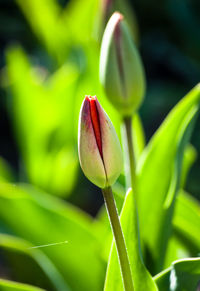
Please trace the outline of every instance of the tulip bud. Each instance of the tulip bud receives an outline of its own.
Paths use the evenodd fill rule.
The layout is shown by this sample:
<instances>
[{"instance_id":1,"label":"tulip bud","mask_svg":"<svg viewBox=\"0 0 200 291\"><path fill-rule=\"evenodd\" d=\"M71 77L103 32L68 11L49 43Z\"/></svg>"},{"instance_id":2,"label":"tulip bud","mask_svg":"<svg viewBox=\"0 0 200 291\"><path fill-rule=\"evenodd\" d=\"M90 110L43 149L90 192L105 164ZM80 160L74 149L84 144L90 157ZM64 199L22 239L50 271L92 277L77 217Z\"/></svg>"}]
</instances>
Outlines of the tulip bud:
<instances>
[{"instance_id":1,"label":"tulip bud","mask_svg":"<svg viewBox=\"0 0 200 291\"><path fill-rule=\"evenodd\" d=\"M145 80L143 68L138 52L131 37L127 26L123 19L123 17L119 12L115 12L110 19L106 27L102 41L100 61L100 80L110 101L123 116L131 116L139 107L144 97L145 89Z\"/></svg>"},{"instance_id":2,"label":"tulip bud","mask_svg":"<svg viewBox=\"0 0 200 291\"><path fill-rule=\"evenodd\" d=\"M78 147L80 163L83 171L87 178L92 182L101 188L105 188L112 185L116 180L120 174L123 165L122 156L121 146L114 128L109 118L97 100L96 96L86 96L83 102L80 113L79 122L79 126Z\"/></svg>"},{"instance_id":3,"label":"tulip bud","mask_svg":"<svg viewBox=\"0 0 200 291\"><path fill-rule=\"evenodd\" d=\"M100 6L98 10L99 15L100 19L99 27L100 39L102 39L103 33L103 32L110 17L114 12L115 11L120 11L125 17L129 25L132 36L136 43L138 42L139 35L137 22L134 10L133 9L130 4L129 0L100 0Z\"/></svg>"}]
</instances>

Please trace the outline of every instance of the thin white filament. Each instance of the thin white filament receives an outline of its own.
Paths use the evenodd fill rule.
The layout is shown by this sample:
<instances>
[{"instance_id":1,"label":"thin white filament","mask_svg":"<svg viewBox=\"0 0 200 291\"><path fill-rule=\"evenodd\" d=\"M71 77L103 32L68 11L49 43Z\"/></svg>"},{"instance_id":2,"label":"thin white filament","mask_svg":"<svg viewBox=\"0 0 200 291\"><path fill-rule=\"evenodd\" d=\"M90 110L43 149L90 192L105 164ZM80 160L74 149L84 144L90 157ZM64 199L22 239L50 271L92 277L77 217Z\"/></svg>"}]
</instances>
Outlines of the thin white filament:
<instances>
[{"instance_id":1,"label":"thin white filament","mask_svg":"<svg viewBox=\"0 0 200 291\"><path fill-rule=\"evenodd\" d=\"M46 247L59 245L66 244L69 242L67 241L62 241L64 242L60 242L48 244L36 246L31 247L27 248L30 249L43 248Z\"/></svg>"}]
</instances>

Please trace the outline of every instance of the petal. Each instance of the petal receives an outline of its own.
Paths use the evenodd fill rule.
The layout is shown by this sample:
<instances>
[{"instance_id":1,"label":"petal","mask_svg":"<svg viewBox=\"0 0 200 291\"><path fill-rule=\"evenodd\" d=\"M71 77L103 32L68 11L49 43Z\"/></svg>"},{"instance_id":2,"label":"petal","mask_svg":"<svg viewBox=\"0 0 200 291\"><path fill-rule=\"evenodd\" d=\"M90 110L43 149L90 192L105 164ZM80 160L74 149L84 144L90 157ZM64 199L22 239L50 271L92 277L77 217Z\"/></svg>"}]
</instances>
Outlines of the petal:
<instances>
[{"instance_id":1,"label":"petal","mask_svg":"<svg viewBox=\"0 0 200 291\"><path fill-rule=\"evenodd\" d=\"M122 170L123 164L123 157L121 148L119 140L115 130L111 121L106 113L103 109L97 99L96 103L99 116L101 131L102 142L103 160L106 174L107 178L107 186L109 186L113 184L119 176Z\"/></svg>"},{"instance_id":2,"label":"petal","mask_svg":"<svg viewBox=\"0 0 200 291\"><path fill-rule=\"evenodd\" d=\"M81 167L86 177L92 182L96 185L101 188L105 188L106 184L106 175L104 165L101 157L99 151L93 129L90 112L90 106L89 102L86 98L83 102L82 107L80 112L79 125L79 131L78 144L79 156Z\"/></svg>"}]
</instances>

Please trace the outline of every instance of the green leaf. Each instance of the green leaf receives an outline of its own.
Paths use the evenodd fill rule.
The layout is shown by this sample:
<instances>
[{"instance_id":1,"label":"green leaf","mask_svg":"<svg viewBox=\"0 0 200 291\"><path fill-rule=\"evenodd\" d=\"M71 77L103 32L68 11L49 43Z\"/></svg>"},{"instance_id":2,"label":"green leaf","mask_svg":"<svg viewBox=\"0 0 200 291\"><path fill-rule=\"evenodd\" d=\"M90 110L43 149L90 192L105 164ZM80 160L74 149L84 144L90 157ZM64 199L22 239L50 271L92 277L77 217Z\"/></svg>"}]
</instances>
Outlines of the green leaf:
<instances>
[{"instance_id":1,"label":"green leaf","mask_svg":"<svg viewBox=\"0 0 200 291\"><path fill-rule=\"evenodd\" d=\"M35 285L38 285L48 290L55 290L59 291L61 290L66 291L71 290L67 287L66 283L58 271L52 263L42 251L38 247L38 249L26 241L16 237L4 234L0 234L0 247L3 251L2 253L3 257L7 263L12 274L12 278L18 281Z\"/></svg>"},{"instance_id":2,"label":"green leaf","mask_svg":"<svg viewBox=\"0 0 200 291\"><path fill-rule=\"evenodd\" d=\"M91 42L92 38L94 38L96 31L95 32L96 27L97 17L99 13L99 1L97 0L73 0L75 1L70 1L63 10L62 19L63 26L65 27L67 26L70 32L71 40L76 44L81 44L83 45L89 41ZM80 31L80 27L81 29L81 34ZM73 20L76 19L76 21Z\"/></svg>"},{"instance_id":3,"label":"green leaf","mask_svg":"<svg viewBox=\"0 0 200 291\"><path fill-rule=\"evenodd\" d=\"M164 265L164 269L169 267L172 263L173 261L185 258L191 257L192 255L189 250L187 246L181 238L177 237L174 231L168 241Z\"/></svg>"},{"instance_id":4,"label":"green leaf","mask_svg":"<svg viewBox=\"0 0 200 291\"><path fill-rule=\"evenodd\" d=\"M200 258L187 258L189 259L180 260L173 262L171 267L164 271L154 277L156 283L161 291L198 291L199 286L200 282Z\"/></svg>"},{"instance_id":5,"label":"green leaf","mask_svg":"<svg viewBox=\"0 0 200 291\"><path fill-rule=\"evenodd\" d=\"M168 243L164 267L168 267L172 262L176 260L198 255L198 251L200 247L200 239L198 235L198 230L200 223L200 207L199 202L182 190L180 190L177 196L175 201L176 205L173 220L173 233ZM195 160L197 154L195 149L190 145L186 149L184 153L183 163L183 167L181 175L181 183L182 187L185 184L186 178L191 166ZM174 225L174 221L177 221L178 226L177 227Z\"/></svg>"},{"instance_id":6,"label":"green leaf","mask_svg":"<svg viewBox=\"0 0 200 291\"><path fill-rule=\"evenodd\" d=\"M176 235L182 239L188 247L191 250L195 251L199 251L200 247L200 237L199 233L200 219L200 205L198 201L193 197L182 190L179 194L176 199L176 206L174 215L173 220L173 227Z\"/></svg>"},{"instance_id":7,"label":"green leaf","mask_svg":"<svg viewBox=\"0 0 200 291\"><path fill-rule=\"evenodd\" d=\"M0 158L0 182L1 180L4 181L10 182L14 181L14 175L12 170L10 166L7 162L6 160L1 157Z\"/></svg>"},{"instance_id":8,"label":"green leaf","mask_svg":"<svg viewBox=\"0 0 200 291\"><path fill-rule=\"evenodd\" d=\"M137 225L136 221L133 197L132 189L127 194L125 200L123 208L120 216L120 220L125 240L129 258L133 279L134 286L134 290L137 291L147 290L149 291L153 290L157 290L156 286L141 260L140 255L137 253L138 251L137 239L134 238L137 232ZM108 264L107 271L105 286L105 291L113 291L115 290L120 291L124 291L120 269L115 244L113 243L111 250Z\"/></svg>"},{"instance_id":9,"label":"green leaf","mask_svg":"<svg viewBox=\"0 0 200 291\"><path fill-rule=\"evenodd\" d=\"M189 257L193 257L198 256L200 247L200 238L199 234L200 218L200 206L199 202L185 191L181 190L176 198L176 204L175 211L173 219L173 234L169 241L165 261L165 267L168 267L173 261Z\"/></svg>"},{"instance_id":10,"label":"green leaf","mask_svg":"<svg viewBox=\"0 0 200 291\"><path fill-rule=\"evenodd\" d=\"M171 224L175 198L180 186L180 179L182 162L184 150L189 140L194 123L200 100L200 87L198 84L192 91L188 93L184 99L174 108L154 135L145 149L141 157L137 171L138 175L138 203L140 227L141 234L146 246L145 252L151 256L152 261L149 266L154 273L161 270L163 265L168 239L171 233Z\"/></svg>"},{"instance_id":11,"label":"green leaf","mask_svg":"<svg viewBox=\"0 0 200 291\"><path fill-rule=\"evenodd\" d=\"M158 290L161 291L171 291L170 288L170 273L172 268L170 267L166 269L158 274L154 277L154 281L155 281L158 287Z\"/></svg>"},{"instance_id":12,"label":"green leaf","mask_svg":"<svg viewBox=\"0 0 200 291\"><path fill-rule=\"evenodd\" d=\"M33 31L38 38L41 42L46 48L48 53L54 57L59 63L63 62L67 54L68 50L69 41L68 37L69 37L68 31L61 21L61 13L62 11L61 6L58 5L58 1L54 0L42 0L44 1L36 0L29 0L25 1L21 0L15 0L21 9Z\"/></svg>"},{"instance_id":13,"label":"green leaf","mask_svg":"<svg viewBox=\"0 0 200 291\"><path fill-rule=\"evenodd\" d=\"M29 181L35 185L50 192L58 195L65 196L70 194L74 186L77 173L78 161L75 149L75 130L74 103L74 90L78 76L78 70L71 64L65 65L48 78L44 76L48 73L42 68L32 68L24 51L18 47L14 47L7 50L7 60L8 76L10 81L12 96L13 94L11 116L24 163Z\"/></svg>"},{"instance_id":14,"label":"green leaf","mask_svg":"<svg viewBox=\"0 0 200 291\"><path fill-rule=\"evenodd\" d=\"M188 145L186 148L185 153L184 151L183 163L181 177L181 181L180 181L182 189L183 188L184 188L185 183L187 178L187 176L191 167L195 161L197 157L197 152L195 148L191 145Z\"/></svg>"},{"instance_id":15,"label":"green leaf","mask_svg":"<svg viewBox=\"0 0 200 291\"><path fill-rule=\"evenodd\" d=\"M67 241L69 243L46 247L41 249L52 262L66 281L67 285L74 291L102 290L102 286L104 274L105 265L101 256L101 225L93 222L91 218L74 207L29 186L14 186L7 184L0 184L0 218L7 227L12 232L36 246L41 245L45 245Z\"/></svg>"},{"instance_id":16,"label":"green leaf","mask_svg":"<svg viewBox=\"0 0 200 291\"><path fill-rule=\"evenodd\" d=\"M87 0L81 1L77 0L71 1L63 8L58 3L58 1L52 0L43 0L42 2L38 0L30 0L24 1L20 0L16 0L17 3L25 16L33 31L40 41L45 47L47 51L59 64L63 64L66 60L70 49L74 49L75 45L86 44L91 40L94 42L93 38L96 33L95 29L96 27L96 15L99 11L99 4L98 0ZM81 27L81 33L79 32Z\"/></svg>"},{"instance_id":17,"label":"green leaf","mask_svg":"<svg viewBox=\"0 0 200 291\"><path fill-rule=\"evenodd\" d=\"M44 289L39 288L25 284L20 283L7 280L4 279L0 279L0 290L3 291L42 291L42 290L44 291Z\"/></svg>"}]
</instances>

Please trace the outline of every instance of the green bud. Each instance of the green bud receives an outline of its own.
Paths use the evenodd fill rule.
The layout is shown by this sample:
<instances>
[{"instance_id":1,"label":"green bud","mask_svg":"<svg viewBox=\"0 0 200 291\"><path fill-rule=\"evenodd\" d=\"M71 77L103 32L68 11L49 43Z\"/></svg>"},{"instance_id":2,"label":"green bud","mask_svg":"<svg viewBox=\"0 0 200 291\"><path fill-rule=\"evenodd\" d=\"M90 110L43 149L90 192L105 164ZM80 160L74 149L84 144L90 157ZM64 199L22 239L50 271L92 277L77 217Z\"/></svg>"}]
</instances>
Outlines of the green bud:
<instances>
[{"instance_id":1,"label":"green bud","mask_svg":"<svg viewBox=\"0 0 200 291\"><path fill-rule=\"evenodd\" d=\"M114 128L109 118L97 100L96 96L86 96L83 102L80 113L79 121L78 142L78 146L79 158L82 170L87 178L96 185L101 188L105 188L112 185L116 180L120 174L123 166L122 153L121 146Z\"/></svg>"},{"instance_id":2,"label":"green bud","mask_svg":"<svg viewBox=\"0 0 200 291\"><path fill-rule=\"evenodd\" d=\"M131 8L130 1L128 0L101 0L100 2L100 6L98 10L99 18L100 16L100 21L99 26L100 24L100 29L99 34L100 32L100 37L102 40L103 33L107 23L112 14L116 11L120 11L123 14L127 21L129 25L130 29L130 31L136 43L138 43L138 33L139 35L137 22L135 14L135 13L132 6Z\"/></svg>"},{"instance_id":3,"label":"green bud","mask_svg":"<svg viewBox=\"0 0 200 291\"><path fill-rule=\"evenodd\" d=\"M100 60L100 80L105 89L108 99L123 116L131 116L138 108L141 104L143 100L145 92L145 81L144 72L140 57L138 52L131 37L127 26L123 19L123 17L119 12L115 12L110 19L105 30L102 42Z\"/></svg>"}]
</instances>

